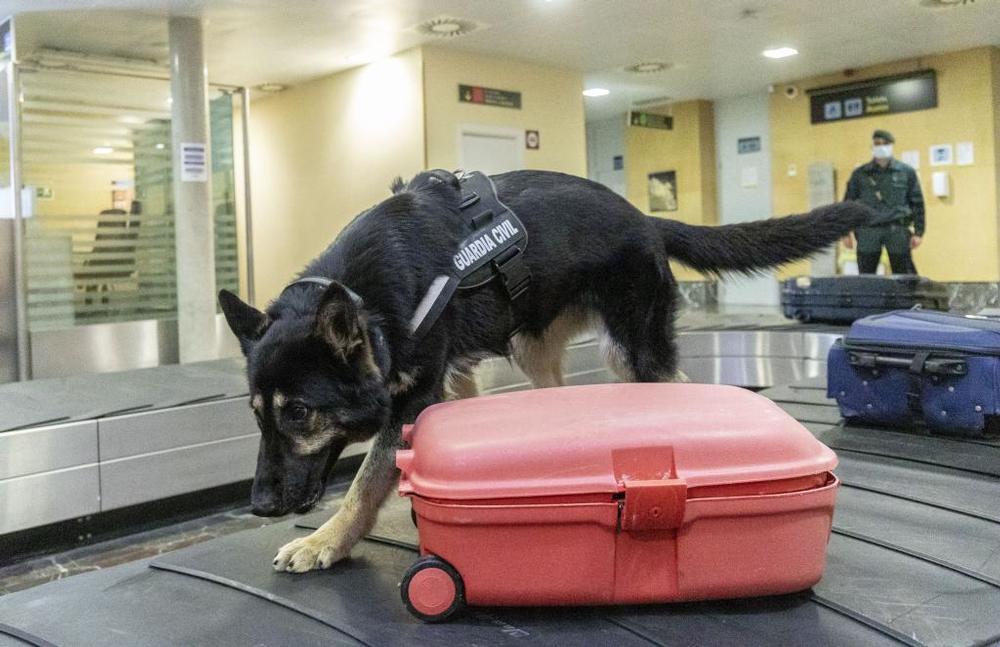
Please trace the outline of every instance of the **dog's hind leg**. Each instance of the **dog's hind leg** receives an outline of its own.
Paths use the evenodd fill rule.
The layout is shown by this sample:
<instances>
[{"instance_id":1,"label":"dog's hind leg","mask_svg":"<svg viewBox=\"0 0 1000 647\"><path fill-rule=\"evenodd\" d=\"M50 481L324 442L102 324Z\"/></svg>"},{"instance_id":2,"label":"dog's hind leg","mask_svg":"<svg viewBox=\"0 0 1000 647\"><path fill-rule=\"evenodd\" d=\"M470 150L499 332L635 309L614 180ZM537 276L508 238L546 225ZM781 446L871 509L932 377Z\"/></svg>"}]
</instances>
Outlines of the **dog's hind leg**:
<instances>
[{"instance_id":1,"label":"dog's hind leg","mask_svg":"<svg viewBox=\"0 0 1000 647\"><path fill-rule=\"evenodd\" d=\"M463 399L479 396L479 388L474 373L475 366L474 366L453 367L449 369L446 380L446 390L450 397L449 399Z\"/></svg>"},{"instance_id":2,"label":"dog's hind leg","mask_svg":"<svg viewBox=\"0 0 1000 647\"><path fill-rule=\"evenodd\" d=\"M587 312L581 309L568 309L561 314L538 336L522 333L515 335L511 342L513 360L531 381L534 388L545 388L565 385L562 369L562 359L567 343L575 336L588 328L592 320Z\"/></svg>"},{"instance_id":3,"label":"dog's hind leg","mask_svg":"<svg viewBox=\"0 0 1000 647\"><path fill-rule=\"evenodd\" d=\"M599 333L602 349L610 367L625 382L683 382L689 379L679 370L674 325L677 302L676 289L668 268L644 267L642 261L634 261L636 265L629 274L635 277L629 289L608 289L598 298L598 308L603 326ZM645 259L650 264L660 261L655 256Z\"/></svg>"}]
</instances>

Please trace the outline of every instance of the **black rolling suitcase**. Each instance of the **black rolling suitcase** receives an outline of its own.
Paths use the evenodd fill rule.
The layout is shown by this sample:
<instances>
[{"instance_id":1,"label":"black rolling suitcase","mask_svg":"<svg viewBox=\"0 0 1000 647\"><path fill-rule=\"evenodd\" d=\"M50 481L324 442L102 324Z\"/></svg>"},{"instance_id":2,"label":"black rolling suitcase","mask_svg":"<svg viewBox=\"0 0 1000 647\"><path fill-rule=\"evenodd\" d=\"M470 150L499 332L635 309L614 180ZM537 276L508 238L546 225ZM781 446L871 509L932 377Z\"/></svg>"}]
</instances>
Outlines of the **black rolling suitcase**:
<instances>
[{"instance_id":1,"label":"black rolling suitcase","mask_svg":"<svg viewBox=\"0 0 1000 647\"><path fill-rule=\"evenodd\" d=\"M864 275L860 276L812 277L801 277L785 280L782 291L782 304L784 316L804 322L818 322L848 324L860 318L899 309L909 309L917 306L929 310L947 310L949 299L946 286L916 275L894 275L888 276Z\"/></svg>"}]
</instances>

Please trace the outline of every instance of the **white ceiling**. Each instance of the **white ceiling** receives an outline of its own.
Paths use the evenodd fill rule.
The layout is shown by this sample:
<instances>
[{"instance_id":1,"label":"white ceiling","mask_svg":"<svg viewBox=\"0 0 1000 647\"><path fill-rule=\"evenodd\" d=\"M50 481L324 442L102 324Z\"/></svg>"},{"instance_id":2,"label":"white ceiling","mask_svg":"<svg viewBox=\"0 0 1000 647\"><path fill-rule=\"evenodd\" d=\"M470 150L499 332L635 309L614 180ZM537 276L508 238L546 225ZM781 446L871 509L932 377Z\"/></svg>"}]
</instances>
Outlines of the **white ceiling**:
<instances>
[{"instance_id":1,"label":"white ceiling","mask_svg":"<svg viewBox=\"0 0 1000 647\"><path fill-rule=\"evenodd\" d=\"M168 39L164 17L173 13L205 17L210 77L214 82L245 85L273 82L293 84L426 42L583 71L587 85L609 88L610 96L585 99L589 120L622 114L633 103L664 96L676 100L732 96L759 90L769 84L852 67L987 44L1000 45L1000 0L973 0L955 8L933 9L922 6L926 0L235 0L0 0L0 12L21 14L19 34L21 48L48 47L102 54L166 60ZM422 36L411 28L421 21L444 15L472 19L485 28L451 40ZM673 64L672 70L639 76L623 71L624 66L651 59ZM762 49L782 45L796 47L802 54L791 59L771 60L759 56Z\"/></svg>"}]
</instances>

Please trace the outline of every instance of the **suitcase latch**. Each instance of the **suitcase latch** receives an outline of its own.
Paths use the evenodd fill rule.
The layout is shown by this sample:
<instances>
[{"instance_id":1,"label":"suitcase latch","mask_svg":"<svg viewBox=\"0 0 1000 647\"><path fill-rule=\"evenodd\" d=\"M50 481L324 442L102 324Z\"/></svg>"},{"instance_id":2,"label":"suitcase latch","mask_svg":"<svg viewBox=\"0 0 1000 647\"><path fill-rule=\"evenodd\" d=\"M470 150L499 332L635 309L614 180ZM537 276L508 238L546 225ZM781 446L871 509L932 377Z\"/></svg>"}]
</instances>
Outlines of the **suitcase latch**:
<instances>
[{"instance_id":1,"label":"suitcase latch","mask_svg":"<svg viewBox=\"0 0 1000 647\"><path fill-rule=\"evenodd\" d=\"M683 522L687 492L686 482L682 479L660 479L658 480L634 480L624 481L624 502L621 514L621 529L626 531L663 530L679 528Z\"/></svg>"}]
</instances>

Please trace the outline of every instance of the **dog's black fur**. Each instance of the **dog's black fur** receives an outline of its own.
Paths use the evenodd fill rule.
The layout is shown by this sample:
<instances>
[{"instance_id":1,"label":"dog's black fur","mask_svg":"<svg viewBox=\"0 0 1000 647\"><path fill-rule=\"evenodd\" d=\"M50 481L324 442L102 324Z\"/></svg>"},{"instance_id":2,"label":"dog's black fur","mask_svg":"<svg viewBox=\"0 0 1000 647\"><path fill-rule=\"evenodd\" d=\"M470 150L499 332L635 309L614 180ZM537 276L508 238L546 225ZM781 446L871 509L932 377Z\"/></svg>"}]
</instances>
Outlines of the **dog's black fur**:
<instances>
[{"instance_id":1,"label":"dog's black fur","mask_svg":"<svg viewBox=\"0 0 1000 647\"><path fill-rule=\"evenodd\" d=\"M301 275L333 278L330 288L308 283L291 286L261 313L225 290L219 295L223 310L247 357L250 389L262 436L252 499L255 514L276 515L309 509L322 495L327 471L348 443L377 437L342 510L327 531L285 546L275 566L299 571L336 562L372 526L375 512L395 481L391 450L398 444L400 428L426 406L443 398L448 367L493 355L511 354L512 308L498 281L457 294L425 338L415 343L409 332L410 317L435 276L448 273L459 242L468 232L458 210L460 191L457 181L435 182L424 172L405 186L396 181L392 196L356 218ZM676 284L667 261L670 257L701 271L750 273L814 254L867 221L870 211L857 203L839 203L802 215L717 227L700 227L646 216L609 189L591 181L554 172L519 171L493 176L500 200L516 212L530 233L524 259L532 275L521 335L540 340L549 326L567 311L585 312L603 325L631 379L645 382L671 379L678 368L673 329L677 305ZM344 285L364 299L359 310Z\"/></svg>"}]
</instances>

